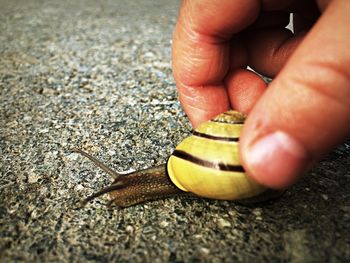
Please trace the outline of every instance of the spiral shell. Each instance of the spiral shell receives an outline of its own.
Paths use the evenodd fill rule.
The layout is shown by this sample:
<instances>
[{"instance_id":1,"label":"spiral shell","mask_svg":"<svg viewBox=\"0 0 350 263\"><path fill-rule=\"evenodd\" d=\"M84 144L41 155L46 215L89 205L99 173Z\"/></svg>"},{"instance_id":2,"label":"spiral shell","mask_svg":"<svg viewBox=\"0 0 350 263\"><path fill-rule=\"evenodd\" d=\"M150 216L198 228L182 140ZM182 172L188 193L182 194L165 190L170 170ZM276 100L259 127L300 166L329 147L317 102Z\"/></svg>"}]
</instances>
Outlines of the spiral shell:
<instances>
[{"instance_id":1,"label":"spiral shell","mask_svg":"<svg viewBox=\"0 0 350 263\"><path fill-rule=\"evenodd\" d=\"M202 124L198 128L194 130L192 135L183 140L177 147L169 159L167 165L167 172L172 182L179 188L184 191L190 192L196 195L212 199L229 200L236 200L250 198L262 194L267 189L247 176L243 168L240 163L239 154L239 136L244 123L245 115L235 111L228 111L219 115L213 119Z\"/></svg>"}]
</instances>

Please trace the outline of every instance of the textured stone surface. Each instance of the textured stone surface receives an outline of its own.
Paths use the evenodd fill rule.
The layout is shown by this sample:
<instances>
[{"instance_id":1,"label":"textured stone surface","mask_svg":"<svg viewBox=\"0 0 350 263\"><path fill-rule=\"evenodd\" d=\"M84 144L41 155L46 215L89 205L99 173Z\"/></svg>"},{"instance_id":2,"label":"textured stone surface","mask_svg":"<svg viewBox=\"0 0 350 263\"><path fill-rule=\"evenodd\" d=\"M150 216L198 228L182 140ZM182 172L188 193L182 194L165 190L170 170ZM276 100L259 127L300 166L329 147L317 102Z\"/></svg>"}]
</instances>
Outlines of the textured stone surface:
<instances>
[{"instance_id":1,"label":"textured stone surface","mask_svg":"<svg viewBox=\"0 0 350 263\"><path fill-rule=\"evenodd\" d=\"M350 261L350 145L345 143L319 163L305 178L278 200L254 206L243 206L230 202L173 198L122 209L106 207L107 197L101 197L79 210L78 201L110 183L110 178L85 159L70 150L75 147L84 149L119 171L149 167L164 162L178 142L190 132L190 126L179 105L171 72L171 35L177 14L178 2L170 0L148 1L38 1L0 1L0 122L1 147L0 208L0 262L39 262L46 261L79 262L113 261L122 262L187 262L191 261L226 262L261 262Z\"/></svg>"}]
</instances>

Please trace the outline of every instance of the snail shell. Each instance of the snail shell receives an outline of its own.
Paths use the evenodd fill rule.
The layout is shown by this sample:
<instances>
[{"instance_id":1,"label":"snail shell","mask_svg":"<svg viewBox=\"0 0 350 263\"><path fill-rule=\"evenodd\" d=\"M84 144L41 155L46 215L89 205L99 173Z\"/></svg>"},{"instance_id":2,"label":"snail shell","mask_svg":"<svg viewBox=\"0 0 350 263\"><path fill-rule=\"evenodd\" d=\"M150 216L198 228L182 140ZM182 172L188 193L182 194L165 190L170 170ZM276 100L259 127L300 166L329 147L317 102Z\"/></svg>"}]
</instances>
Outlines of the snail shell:
<instances>
[{"instance_id":1,"label":"snail shell","mask_svg":"<svg viewBox=\"0 0 350 263\"><path fill-rule=\"evenodd\" d=\"M246 176L243 168L240 164L239 153L239 137L245 118L244 114L234 111L228 111L219 115L210 121L205 122L192 132L194 133L185 139L178 145L168 161L167 166L168 173L172 182L180 189L203 197L224 200L235 200L253 197L262 193L267 189Z\"/></svg>"},{"instance_id":2,"label":"snail shell","mask_svg":"<svg viewBox=\"0 0 350 263\"><path fill-rule=\"evenodd\" d=\"M82 150L75 150L91 160L99 167L114 178L114 182L109 186L92 195L84 200L83 204L105 193L109 193L111 198L110 204L114 203L119 206L124 207L152 200L178 195L193 195L207 198L223 200L242 200L262 201L279 196L280 192L268 189L249 178L240 164L239 153L239 136L246 117L242 114L232 110L221 114L209 121L205 122L193 131L192 135L182 141L176 148L166 164L124 175L119 174Z\"/></svg>"}]
</instances>

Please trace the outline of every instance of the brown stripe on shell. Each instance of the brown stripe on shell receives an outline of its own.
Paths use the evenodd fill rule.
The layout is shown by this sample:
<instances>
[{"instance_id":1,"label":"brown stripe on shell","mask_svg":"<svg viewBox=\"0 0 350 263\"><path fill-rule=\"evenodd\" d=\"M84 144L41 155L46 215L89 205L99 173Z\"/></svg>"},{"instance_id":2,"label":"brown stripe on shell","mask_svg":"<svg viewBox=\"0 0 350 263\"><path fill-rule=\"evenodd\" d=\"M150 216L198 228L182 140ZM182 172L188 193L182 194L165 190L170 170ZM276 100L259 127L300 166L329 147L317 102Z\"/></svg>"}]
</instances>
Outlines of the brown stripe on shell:
<instances>
[{"instance_id":1,"label":"brown stripe on shell","mask_svg":"<svg viewBox=\"0 0 350 263\"><path fill-rule=\"evenodd\" d=\"M196 164L202 166L219 170L224 171L240 172L244 172L244 168L240 165L235 165L220 163L216 163L199 158L192 155L184 151L180 150L175 150L172 155L182 159Z\"/></svg>"},{"instance_id":2,"label":"brown stripe on shell","mask_svg":"<svg viewBox=\"0 0 350 263\"><path fill-rule=\"evenodd\" d=\"M201 137L213 140L220 141L239 142L239 138L237 137L228 137L218 136L202 133L195 130L193 130L192 133L194 136Z\"/></svg>"}]
</instances>

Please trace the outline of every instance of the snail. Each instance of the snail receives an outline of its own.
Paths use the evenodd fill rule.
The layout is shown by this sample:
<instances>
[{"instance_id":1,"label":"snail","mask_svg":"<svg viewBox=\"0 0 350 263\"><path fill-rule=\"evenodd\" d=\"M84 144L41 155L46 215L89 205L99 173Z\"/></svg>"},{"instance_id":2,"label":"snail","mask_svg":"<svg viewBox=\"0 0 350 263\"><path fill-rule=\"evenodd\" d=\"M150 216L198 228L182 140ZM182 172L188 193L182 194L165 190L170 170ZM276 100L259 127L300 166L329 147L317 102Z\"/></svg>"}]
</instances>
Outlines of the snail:
<instances>
[{"instance_id":1,"label":"snail","mask_svg":"<svg viewBox=\"0 0 350 263\"><path fill-rule=\"evenodd\" d=\"M107 193L111 194L109 204L115 204L121 207L126 207L144 202L172 196L189 195L220 200L234 200L263 201L279 195L279 191L269 189L259 184L246 175L239 161L239 137L246 116L236 111L230 110L219 115L209 121L203 123L178 145L168 160L166 164L122 175L114 171L89 154L79 149L74 150L91 160L96 165L113 177L114 181L111 185L88 197L83 201L84 205L93 199Z\"/></svg>"}]
</instances>

